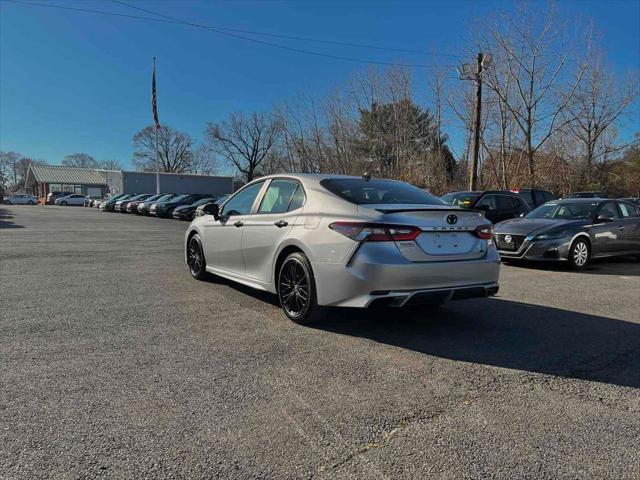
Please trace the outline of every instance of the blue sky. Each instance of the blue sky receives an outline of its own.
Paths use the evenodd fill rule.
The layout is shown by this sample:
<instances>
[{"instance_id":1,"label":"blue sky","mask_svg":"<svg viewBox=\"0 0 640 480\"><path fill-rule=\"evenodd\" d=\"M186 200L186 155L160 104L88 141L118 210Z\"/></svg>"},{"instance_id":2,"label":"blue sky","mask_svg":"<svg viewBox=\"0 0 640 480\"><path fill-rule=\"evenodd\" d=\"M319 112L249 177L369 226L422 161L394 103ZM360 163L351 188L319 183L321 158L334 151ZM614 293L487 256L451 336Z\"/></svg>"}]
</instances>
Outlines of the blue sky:
<instances>
[{"instance_id":1,"label":"blue sky","mask_svg":"<svg viewBox=\"0 0 640 480\"><path fill-rule=\"evenodd\" d=\"M160 121L200 138L206 122L222 120L230 111L268 110L277 102L303 92L313 92L320 96L345 83L349 76L366 65L285 51L185 26L17 4L0 0L0 150L10 150L58 164L67 153L86 152L101 160L114 158L130 168L133 133L151 122L150 97L151 57L158 56L158 100ZM466 29L472 20L499 10L514 8L511 2L426 1L420 2L327 1L323 2L261 2L140 0L134 4L154 11L208 25L428 51L458 54L466 49ZM603 37L603 45L615 72L622 75L640 67L640 1L559 1L558 10L569 17L592 18ZM452 63L452 58L315 44L262 37L269 41L304 49L383 62ZM149 16L107 0L30 0L39 3ZM636 115L624 135L640 128ZM461 143L457 133L450 131L454 148Z\"/></svg>"}]
</instances>

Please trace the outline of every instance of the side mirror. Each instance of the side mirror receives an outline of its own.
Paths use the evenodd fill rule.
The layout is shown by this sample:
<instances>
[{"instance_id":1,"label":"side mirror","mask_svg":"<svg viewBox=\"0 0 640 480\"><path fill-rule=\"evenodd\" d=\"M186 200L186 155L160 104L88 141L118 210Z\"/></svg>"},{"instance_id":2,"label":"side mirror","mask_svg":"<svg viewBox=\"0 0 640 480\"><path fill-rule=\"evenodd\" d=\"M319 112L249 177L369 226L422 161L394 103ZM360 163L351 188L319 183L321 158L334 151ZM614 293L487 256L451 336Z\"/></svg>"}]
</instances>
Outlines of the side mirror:
<instances>
[{"instance_id":1,"label":"side mirror","mask_svg":"<svg viewBox=\"0 0 640 480\"><path fill-rule=\"evenodd\" d=\"M203 208L203 212L208 215L212 215L213 216L215 220L219 220L220 216L219 215L219 205L216 203L208 203L210 204L206 204Z\"/></svg>"},{"instance_id":2,"label":"side mirror","mask_svg":"<svg viewBox=\"0 0 640 480\"><path fill-rule=\"evenodd\" d=\"M606 223L611 222L614 220L612 216L608 214L599 214L596 220L597 223Z\"/></svg>"}]
</instances>

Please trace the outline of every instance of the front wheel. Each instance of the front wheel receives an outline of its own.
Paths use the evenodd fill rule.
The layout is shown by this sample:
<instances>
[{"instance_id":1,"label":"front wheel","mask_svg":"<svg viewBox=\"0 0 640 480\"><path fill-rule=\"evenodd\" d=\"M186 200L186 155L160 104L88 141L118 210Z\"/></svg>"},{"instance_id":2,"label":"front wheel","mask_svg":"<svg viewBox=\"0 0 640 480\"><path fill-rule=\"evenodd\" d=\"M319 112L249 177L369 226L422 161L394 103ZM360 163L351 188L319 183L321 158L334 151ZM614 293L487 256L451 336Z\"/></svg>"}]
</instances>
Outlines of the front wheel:
<instances>
[{"instance_id":1,"label":"front wheel","mask_svg":"<svg viewBox=\"0 0 640 480\"><path fill-rule=\"evenodd\" d=\"M590 257L590 247L587 241L583 239L577 239L571 246L569 253L569 263L572 268L576 270L580 270L584 269L587 265L589 261Z\"/></svg>"},{"instance_id":2,"label":"front wheel","mask_svg":"<svg viewBox=\"0 0 640 480\"><path fill-rule=\"evenodd\" d=\"M61 204L62 206L66 206L67 204L67 202L66 201L62 201Z\"/></svg>"},{"instance_id":3,"label":"front wheel","mask_svg":"<svg viewBox=\"0 0 640 480\"><path fill-rule=\"evenodd\" d=\"M194 234L190 239L187 246L187 263L192 277L201 281L206 275L206 262L204 256L201 240L198 234Z\"/></svg>"},{"instance_id":4,"label":"front wheel","mask_svg":"<svg viewBox=\"0 0 640 480\"><path fill-rule=\"evenodd\" d=\"M35 205L35 202L31 201L29 201L28 204L31 205Z\"/></svg>"},{"instance_id":5,"label":"front wheel","mask_svg":"<svg viewBox=\"0 0 640 480\"><path fill-rule=\"evenodd\" d=\"M293 321L299 324L306 325L320 321L325 310L317 304L317 297L315 281L310 263L304 253L296 252L291 254L284 260L278 273L278 294L281 306L286 316Z\"/></svg>"}]
</instances>

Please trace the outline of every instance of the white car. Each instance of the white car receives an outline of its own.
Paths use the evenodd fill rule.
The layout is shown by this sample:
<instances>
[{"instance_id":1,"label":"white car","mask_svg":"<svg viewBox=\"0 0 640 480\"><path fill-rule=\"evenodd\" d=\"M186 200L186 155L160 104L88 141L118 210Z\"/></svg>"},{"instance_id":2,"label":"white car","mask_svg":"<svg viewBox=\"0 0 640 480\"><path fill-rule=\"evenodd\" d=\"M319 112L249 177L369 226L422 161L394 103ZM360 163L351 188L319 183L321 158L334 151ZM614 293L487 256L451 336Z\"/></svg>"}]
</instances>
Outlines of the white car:
<instances>
[{"instance_id":1,"label":"white car","mask_svg":"<svg viewBox=\"0 0 640 480\"><path fill-rule=\"evenodd\" d=\"M402 306L441 303L451 300L496 295L499 287L500 259L493 238L493 226L481 213L446 204L440 199L409 184L391 180L331 175L285 174L263 177L246 185L222 204L211 203L202 208L204 213L192 222L185 235L185 259L193 278L203 279L208 272L254 288L278 294L285 314L296 323L310 323L320 318L321 306L366 307L373 305Z\"/></svg>"},{"instance_id":2,"label":"white car","mask_svg":"<svg viewBox=\"0 0 640 480\"><path fill-rule=\"evenodd\" d=\"M35 205L39 202L38 198L32 195L24 194L18 194L20 195L15 195L5 198L4 203L9 205L13 204L18 205L22 204L23 205Z\"/></svg>"},{"instance_id":3,"label":"white car","mask_svg":"<svg viewBox=\"0 0 640 480\"><path fill-rule=\"evenodd\" d=\"M70 194L70 195L56 199L55 201L55 205L60 205L64 206L68 205L75 206L84 206L87 198L85 195L79 194Z\"/></svg>"}]
</instances>

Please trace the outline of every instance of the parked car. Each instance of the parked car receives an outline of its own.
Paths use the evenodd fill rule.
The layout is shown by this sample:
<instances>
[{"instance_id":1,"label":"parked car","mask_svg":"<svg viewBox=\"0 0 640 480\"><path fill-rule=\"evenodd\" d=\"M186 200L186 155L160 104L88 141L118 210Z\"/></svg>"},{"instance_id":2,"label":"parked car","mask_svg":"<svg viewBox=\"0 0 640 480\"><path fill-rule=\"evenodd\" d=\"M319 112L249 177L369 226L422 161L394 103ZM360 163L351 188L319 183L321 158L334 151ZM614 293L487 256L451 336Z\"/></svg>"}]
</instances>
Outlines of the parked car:
<instances>
[{"instance_id":1,"label":"parked car","mask_svg":"<svg viewBox=\"0 0 640 480\"><path fill-rule=\"evenodd\" d=\"M212 203L216 203L220 206L223 203L228 199L230 195L223 195L217 199L213 202L208 202L196 208L194 217L193 218L199 217L205 215L205 209L208 205Z\"/></svg>"},{"instance_id":2,"label":"parked car","mask_svg":"<svg viewBox=\"0 0 640 480\"><path fill-rule=\"evenodd\" d=\"M441 199L445 202L452 205L477 210L484 212L486 218L495 224L501 221L527 214L531 211L530 205L517 194L509 191L465 191L461 192L453 192L442 196Z\"/></svg>"},{"instance_id":3,"label":"parked car","mask_svg":"<svg viewBox=\"0 0 640 480\"><path fill-rule=\"evenodd\" d=\"M572 198L608 198L607 194L601 191L584 191L582 192L575 192L568 194L565 198L571 199Z\"/></svg>"},{"instance_id":4,"label":"parked car","mask_svg":"<svg viewBox=\"0 0 640 480\"><path fill-rule=\"evenodd\" d=\"M127 202L126 211L129 213L137 213L138 205L139 205L145 202L150 202L155 201L159 199L164 195L160 194L158 195L153 195L144 199L135 200Z\"/></svg>"},{"instance_id":5,"label":"parked car","mask_svg":"<svg viewBox=\"0 0 640 480\"><path fill-rule=\"evenodd\" d=\"M173 210L172 217L175 219L186 220L191 221L195 217L197 208L199 207L216 201L216 197L205 197L189 205L185 205L177 207Z\"/></svg>"},{"instance_id":6,"label":"parked car","mask_svg":"<svg viewBox=\"0 0 640 480\"><path fill-rule=\"evenodd\" d=\"M630 197L626 198L622 198L619 200L630 202L636 205L640 206L640 198L636 197Z\"/></svg>"},{"instance_id":7,"label":"parked car","mask_svg":"<svg viewBox=\"0 0 640 480\"><path fill-rule=\"evenodd\" d=\"M428 303L440 303L454 299L491 296L497 293L500 261L493 239L493 228L487 219L475 212L446 204L438 198L404 182L366 177L292 174L266 176L247 184L222 204L212 203L204 208L206 215L195 218L185 234L185 259L192 277L200 280L209 272L255 288L278 294L284 313L293 321L304 324L319 320L324 306L366 307L381 304L398 307Z\"/></svg>"},{"instance_id":8,"label":"parked car","mask_svg":"<svg viewBox=\"0 0 640 480\"><path fill-rule=\"evenodd\" d=\"M547 202L558 198L551 193L545 190L525 188L523 189L515 189L509 190L513 193L515 193L525 200L531 208L536 208L541 205Z\"/></svg>"},{"instance_id":9,"label":"parked car","mask_svg":"<svg viewBox=\"0 0 640 480\"><path fill-rule=\"evenodd\" d=\"M55 200L55 205L68 206L84 206L87 198L85 195L79 194L71 194L64 197L61 197Z\"/></svg>"},{"instance_id":10,"label":"parked car","mask_svg":"<svg viewBox=\"0 0 640 480\"><path fill-rule=\"evenodd\" d=\"M187 195L179 195L167 201L161 202L156 202L150 209L150 215L154 215L167 218L171 217L174 209L184 205L189 205L203 198L206 198L206 195L198 194L189 194Z\"/></svg>"},{"instance_id":11,"label":"parked car","mask_svg":"<svg viewBox=\"0 0 640 480\"><path fill-rule=\"evenodd\" d=\"M137 194L121 194L109 198L109 199L101 203L99 208L103 211L113 212L115 207L115 202L122 200L135 196Z\"/></svg>"},{"instance_id":12,"label":"parked car","mask_svg":"<svg viewBox=\"0 0 640 480\"><path fill-rule=\"evenodd\" d=\"M114 205L114 212L126 213L126 209L129 202L134 201L143 201L153 196L153 194L139 194L132 197L125 198L120 200L116 201Z\"/></svg>"},{"instance_id":13,"label":"parked car","mask_svg":"<svg viewBox=\"0 0 640 480\"><path fill-rule=\"evenodd\" d=\"M50 205L54 205L56 200L63 197L67 196L73 193L73 192L54 191L48 193L45 199L45 204Z\"/></svg>"},{"instance_id":14,"label":"parked car","mask_svg":"<svg viewBox=\"0 0 640 480\"><path fill-rule=\"evenodd\" d=\"M4 198L4 203L8 205L34 205L38 204L39 200L38 198L32 195L24 194L19 194L10 196Z\"/></svg>"},{"instance_id":15,"label":"parked car","mask_svg":"<svg viewBox=\"0 0 640 480\"><path fill-rule=\"evenodd\" d=\"M628 202L613 200L589 198L591 199L565 199L549 202L539 207L523 218L517 218L498 223L495 228L496 241L499 252L503 259L519 260L518 259L568 262L570 266L576 269L584 269L592 258L634 254L640 254L640 207Z\"/></svg>"},{"instance_id":16,"label":"parked car","mask_svg":"<svg viewBox=\"0 0 640 480\"><path fill-rule=\"evenodd\" d=\"M88 196L84 197L86 198L85 202L83 206L87 207L91 207L96 200L100 200L103 198L99 196L91 195L93 196Z\"/></svg>"},{"instance_id":17,"label":"parked car","mask_svg":"<svg viewBox=\"0 0 640 480\"><path fill-rule=\"evenodd\" d=\"M138 205L137 213L140 215L149 215L149 211L152 205L153 205L157 202L162 202L167 201L179 195L172 193L170 194L165 194L158 199L154 201L146 201Z\"/></svg>"}]
</instances>

